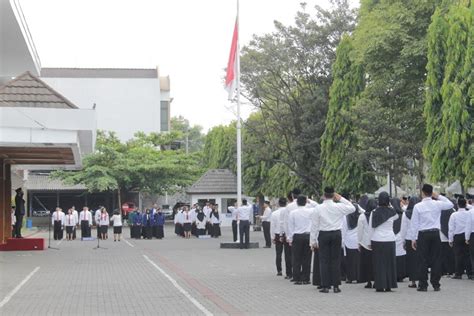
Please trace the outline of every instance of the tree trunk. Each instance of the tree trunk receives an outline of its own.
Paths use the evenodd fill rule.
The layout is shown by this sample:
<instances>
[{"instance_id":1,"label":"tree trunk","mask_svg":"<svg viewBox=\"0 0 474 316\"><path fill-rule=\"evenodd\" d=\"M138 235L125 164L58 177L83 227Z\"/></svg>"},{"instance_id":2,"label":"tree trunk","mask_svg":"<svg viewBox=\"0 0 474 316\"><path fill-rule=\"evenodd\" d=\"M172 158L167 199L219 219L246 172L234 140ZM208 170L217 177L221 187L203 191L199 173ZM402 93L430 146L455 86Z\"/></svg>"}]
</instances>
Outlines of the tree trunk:
<instances>
[{"instance_id":1,"label":"tree trunk","mask_svg":"<svg viewBox=\"0 0 474 316\"><path fill-rule=\"evenodd\" d=\"M122 208L121 195L121 190L120 185L117 189L117 195L118 207L120 211L120 215L121 213L123 216L127 214L123 214Z\"/></svg>"}]
</instances>

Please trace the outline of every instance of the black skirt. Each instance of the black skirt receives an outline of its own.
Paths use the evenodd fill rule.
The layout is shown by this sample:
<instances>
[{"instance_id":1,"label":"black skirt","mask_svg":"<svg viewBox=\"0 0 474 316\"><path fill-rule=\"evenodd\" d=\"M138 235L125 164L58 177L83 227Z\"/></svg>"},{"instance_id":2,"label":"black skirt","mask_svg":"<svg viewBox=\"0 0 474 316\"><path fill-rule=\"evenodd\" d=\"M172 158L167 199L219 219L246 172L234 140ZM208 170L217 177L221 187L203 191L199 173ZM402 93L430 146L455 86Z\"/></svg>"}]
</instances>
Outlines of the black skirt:
<instances>
[{"instance_id":1,"label":"black skirt","mask_svg":"<svg viewBox=\"0 0 474 316\"><path fill-rule=\"evenodd\" d=\"M152 226L144 226L143 229L142 233L144 238L148 239L152 239L153 235L152 237Z\"/></svg>"},{"instance_id":2,"label":"black skirt","mask_svg":"<svg viewBox=\"0 0 474 316\"><path fill-rule=\"evenodd\" d=\"M68 234L72 234L73 232L73 230L74 226L66 226L66 233Z\"/></svg>"},{"instance_id":3,"label":"black skirt","mask_svg":"<svg viewBox=\"0 0 474 316\"><path fill-rule=\"evenodd\" d=\"M359 282L369 282L374 281L373 270L373 266L372 251L369 250L361 246L360 254L359 275Z\"/></svg>"},{"instance_id":4,"label":"black skirt","mask_svg":"<svg viewBox=\"0 0 474 316\"><path fill-rule=\"evenodd\" d=\"M359 270L360 253L359 253L358 249L350 249L346 247L346 261L345 259L346 267L346 277L348 281L355 281L359 280L358 274Z\"/></svg>"},{"instance_id":5,"label":"black skirt","mask_svg":"<svg viewBox=\"0 0 474 316\"><path fill-rule=\"evenodd\" d=\"M122 232L122 226L115 226L113 227L114 233L115 234L121 234Z\"/></svg>"},{"instance_id":6,"label":"black skirt","mask_svg":"<svg viewBox=\"0 0 474 316\"><path fill-rule=\"evenodd\" d=\"M397 280L400 282L402 282L405 277L407 276L406 271L406 255L402 255L404 256L397 256L396 258L397 276Z\"/></svg>"},{"instance_id":7,"label":"black skirt","mask_svg":"<svg viewBox=\"0 0 474 316\"><path fill-rule=\"evenodd\" d=\"M220 224L214 224L212 225L211 236L213 237L217 237L221 236L221 233Z\"/></svg>"},{"instance_id":8,"label":"black skirt","mask_svg":"<svg viewBox=\"0 0 474 316\"><path fill-rule=\"evenodd\" d=\"M397 288L397 275L396 262L395 241L387 242L382 242L372 241L374 273L374 280L375 282L374 287L381 290L386 289Z\"/></svg>"},{"instance_id":9,"label":"black skirt","mask_svg":"<svg viewBox=\"0 0 474 316\"><path fill-rule=\"evenodd\" d=\"M160 239L164 238L164 227L160 225L161 226L157 226L157 238Z\"/></svg>"},{"instance_id":10,"label":"black skirt","mask_svg":"<svg viewBox=\"0 0 474 316\"><path fill-rule=\"evenodd\" d=\"M184 223L183 228L184 231L186 232L190 232L192 227L191 223Z\"/></svg>"},{"instance_id":11,"label":"black skirt","mask_svg":"<svg viewBox=\"0 0 474 316\"><path fill-rule=\"evenodd\" d=\"M418 266L420 261L418 252L413 249L412 246L412 242L411 240L407 240L405 241L406 249L406 273L409 279L409 281L417 281L418 279Z\"/></svg>"},{"instance_id":12,"label":"black skirt","mask_svg":"<svg viewBox=\"0 0 474 316\"><path fill-rule=\"evenodd\" d=\"M100 233L103 234L107 234L108 230L108 225L101 225L100 228Z\"/></svg>"},{"instance_id":13,"label":"black skirt","mask_svg":"<svg viewBox=\"0 0 474 316\"><path fill-rule=\"evenodd\" d=\"M455 270L455 265L454 252L453 248L449 246L449 242L441 242L441 269L442 275L450 274L454 274Z\"/></svg>"}]
</instances>

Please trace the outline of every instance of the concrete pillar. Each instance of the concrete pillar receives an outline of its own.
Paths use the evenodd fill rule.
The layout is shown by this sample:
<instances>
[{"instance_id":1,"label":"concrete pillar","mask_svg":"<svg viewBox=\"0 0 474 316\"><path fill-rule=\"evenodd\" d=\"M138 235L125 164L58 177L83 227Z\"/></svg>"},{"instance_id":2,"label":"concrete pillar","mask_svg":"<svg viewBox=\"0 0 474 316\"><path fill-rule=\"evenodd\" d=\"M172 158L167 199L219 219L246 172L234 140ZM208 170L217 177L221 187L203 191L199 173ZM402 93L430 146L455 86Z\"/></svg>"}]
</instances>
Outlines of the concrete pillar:
<instances>
[{"instance_id":1,"label":"concrete pillar","mask_svg":"<svg viewBox=\"0 0 474 316\"><path fill-rule=\"evenodd\" d=\"M0 243L6 242L6 239L11 237L11 171L10 164L7 164L4 160L0 160Z\"/></svg>"}]
</instances>

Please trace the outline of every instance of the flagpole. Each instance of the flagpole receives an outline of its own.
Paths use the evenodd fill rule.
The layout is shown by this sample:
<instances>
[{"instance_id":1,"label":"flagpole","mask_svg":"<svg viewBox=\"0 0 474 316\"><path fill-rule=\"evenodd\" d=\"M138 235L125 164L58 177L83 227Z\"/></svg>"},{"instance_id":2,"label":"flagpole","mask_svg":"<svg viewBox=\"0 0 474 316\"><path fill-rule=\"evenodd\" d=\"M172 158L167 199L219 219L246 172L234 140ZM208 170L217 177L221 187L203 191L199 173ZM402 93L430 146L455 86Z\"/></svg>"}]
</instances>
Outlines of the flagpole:
<instances>
[{"instance_id":1,"label":"flagpole","mask_svg":"<svg viewBox=\"0 0 474 316\"><path fill-rule=\"evenodd\" d=\"M240 40L238 35L237 41L237 51L236 55L237 69L236 77L237 89L237 121L236 125L237 133L237 205L240 206L242 201L242 176L241 141L241 125L240 102ZM239 0L237 0L237 29L238 33L236 34L240 35L239 6Z\"/></svg>"}]
</instances>

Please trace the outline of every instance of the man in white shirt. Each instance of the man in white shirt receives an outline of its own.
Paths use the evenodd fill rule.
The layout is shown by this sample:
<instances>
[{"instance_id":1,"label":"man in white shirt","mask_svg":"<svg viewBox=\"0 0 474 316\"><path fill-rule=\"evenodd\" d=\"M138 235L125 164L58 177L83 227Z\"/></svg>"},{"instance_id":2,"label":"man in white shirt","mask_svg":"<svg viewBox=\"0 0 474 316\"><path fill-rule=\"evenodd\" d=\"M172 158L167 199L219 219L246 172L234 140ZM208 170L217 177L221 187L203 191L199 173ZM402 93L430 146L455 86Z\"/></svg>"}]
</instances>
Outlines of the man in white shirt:
<instances>
[{"instance_id":1,"label":"man in white shirt","mask_svg":"<svg viewBox=\"0 0 474 316\"><path fill-rule=\"evenodd\" d=\"M242 202L242 206L238 207L239 229L240 245L240 249L248 249L249 247L249 243L250 221L250 217L252 213L252 206L248 205L247 199L243 199ZM245 244L244 241L244 234L245 236Z\"/></svg>"},{"instance_id":2,"label":"man in white shirt","mask_svg":"<svg viewBox=\"0 0 474 316\"><path fill-rule=\"evenodd\" d=\"M275 244L276 256L276 260L277 276L282 276L282 262L283 244L280 238L280 216L281 210L285 208L286 204L286 198L279 198L279 208L271 214L271 222L270 220L271 226L271 236L273 236L273 243ZM293 273L288 271L288 267L286 267L286 275L291 274Z\"/></svg>"},{"instance_id":3,"label":"man in white shirt","mask_svg":"<svg viewBox=\"0 0 474 316\"><path fill-rule=\"evenodd\" d=\"M235 203L234 206L229 206L227 210L231 212L232 222L232 226L233 240L235 243L238 239L238 224L237 226L238 218L238 214L237 203Z\"/></svg>"},{"instance_id":4,"label":"man in white shirt","mask_svg":"<svg viewBox=\"0 0 474 316\"><path fill-rule=\"evenodd\" d=\"M320 292L328 294L330 286L334 286L334 293L342 292L339 288L340 283L341 251L342 238L341 235L342 222L345 216L355 211L355 208L353 204L338 194L330 186L324 189L324 202L316 207L316 213L312 220L310 241L313 248L319 248L321 279L321 288Z\"/></svg>"},{"instance_id":5,"label":"man in white shirt","mask_svg":"<svg viewBox=\"0 0 474 316\"><path fill-rule=\"evenodd\" d=\"M91 237L91 227L93 222L92 219L92 214L87 206L84 206L82 211L80 214L81 235L81 239Z\"/></svg>"},{"instance_id":6,"label":"man in white shirt","mask_svg":"<svg viewBox=\"0 0 474 316\"><path fill-rule=\"evenodd\" d=\"M311 261L310 235L311 223L311 217L314 209L306 207L307 197L301 194L297 199L297 208L289 213L288 222L288 234L287 238L292 248L293 260L293 278L296 285L309 284Z\"/></svg>"},{"instance_id":7,"label":"man in white shirt","mask_svg":"<svg viewBox=\"0 0 474 316\"><path fill-rule=\"evenodd\" d=\"M468 209L468 211L469 215L467 219L465 231L465 236L466 244L468 245L469 249L469 253L471 265L471 267L474 271L474 208ZM474 279L474 276L471 276L471 279Z\"/></svg>"},{"instance_id":8,"label":"man in white shirt","mask_svg":"<svg viewBox=\"0 0 474 316\"><path fill-rule=\"evenodd\" d=\"M99 238L101 237L100 230L100 224L101 210L102 206L98 206L100 207L96 210L94 215L95 223L97 231L97 238Z\"/></svg>"},{"instance_id":9,"label":"man in white shirt","mask_svg":"<svg viewBox=\"0 0 474 316\"><path fill-rule=\"evenodd\" d=\"M411 238L413 249L417 251L420 255L418 275L419 281L418 291L426 292L428 285L428 266L431 264L430 281L435 291L440 291L441 266L440 253L441 253L440 226L440 219L442 210L450 209L454 206L452 202L445 197L433 192L433 187L428 184L424 184L422 188L422 201L415 205L410 225Z\"/></svg>"},{"instance_id":10,"label":"man in white shirt","mask_svg":"<svg viewBox=\"0 0 474 316\"><path fill-rule=\"evenodd\" d=\"M209 234L210 236L211 232L212 226L210 222L210 214L212 210L212 207L211 202L206 202L205 206L203 207L203 211L205 215L207 220L206 227L206 234Z\"/></svg>"},{"instance_id":11,"label":"man in white shirt","mask_svg":"<svg viewBox=\"0 0 474 316\"><path fill-rule=\"evenodd\" d=\"M75 240L76 238L76 232L77 224L79 224L79 219L78 212L75 208L75 206L72 206L72 215L74 216L76 225L73 228L73 235L72 239Z\"/></svg>"},{"instance_id":12,"label":"man in white shirt","mask_svg":"<svg viewBox=\"0 0 474 316\"><path fill-rule=\"evenodd\" d=\"M272 211L270 207L270 202L265 200L264 205L264 211L263 215L257 215L257 217L260 217L262 224L264 237L265 241L265 245L264 248L271 248L271 239L270 228L270 224L272 213Z\"/></svg>"},{"instance_id":13,"label":"man in white shirt","mask_svg":"<svg viewBox=\"0 0 474 316\"><path fill-rule=\"evenodd\" d=\"M52 215L52 222L54 229L54 235L53 233L54 240L62 240L63 238L64 221L65 215L60 207L56 207L55 211Z\"/></svg>"},{"instance_id":14,"label":"man in white shirt","mask_svg":"<svg viewBox=\"0 0 474 316\"><path fill-rule=\"evenodd\" d=\"M457 202L458 204L458 210L451 215L449 221L449 233L448 231L449 245L454 248L455 264L455 275L451 278L456 279L461 279L464 271L470 280L472 277L472 269L469 257L469 251L467 243L466 245L465 232L467 223L470 219L470 213L466 209L466 200L463 198L459 198Z\"/></svg>"}]
</instances>

